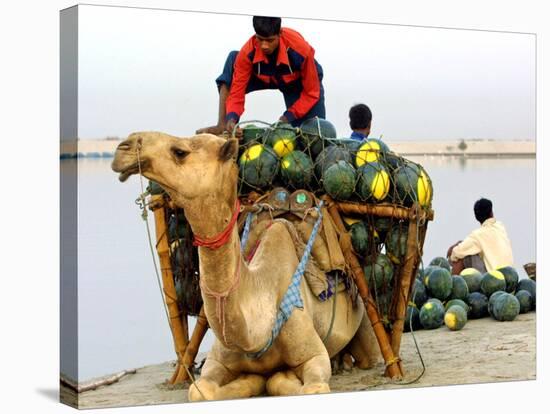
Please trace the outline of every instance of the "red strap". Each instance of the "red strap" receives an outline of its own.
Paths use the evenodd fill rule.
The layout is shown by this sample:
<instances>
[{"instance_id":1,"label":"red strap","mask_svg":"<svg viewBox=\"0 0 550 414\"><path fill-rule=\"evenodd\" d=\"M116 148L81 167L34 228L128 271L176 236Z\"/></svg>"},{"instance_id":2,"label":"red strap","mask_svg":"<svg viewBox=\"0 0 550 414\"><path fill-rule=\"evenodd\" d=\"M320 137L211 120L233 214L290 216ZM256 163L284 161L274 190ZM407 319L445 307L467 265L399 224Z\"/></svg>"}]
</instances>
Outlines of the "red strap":
<instances>
[{"instance_id":1,"label":"red strap","mask_svg":"<svg viewBox=\"0 0 550 414\"><path fill-rule=\"evenodd\" d=\"M206 238L201 238L200 236L194 235L193 245L207 247L211 249L216 249L222 246L227 243L231 235L231 233L239 215L240 211L240 202L238 196L235 203L235 208L231 219L227 226L222 232L210 239Z\"/></svg>"}]
</instances>

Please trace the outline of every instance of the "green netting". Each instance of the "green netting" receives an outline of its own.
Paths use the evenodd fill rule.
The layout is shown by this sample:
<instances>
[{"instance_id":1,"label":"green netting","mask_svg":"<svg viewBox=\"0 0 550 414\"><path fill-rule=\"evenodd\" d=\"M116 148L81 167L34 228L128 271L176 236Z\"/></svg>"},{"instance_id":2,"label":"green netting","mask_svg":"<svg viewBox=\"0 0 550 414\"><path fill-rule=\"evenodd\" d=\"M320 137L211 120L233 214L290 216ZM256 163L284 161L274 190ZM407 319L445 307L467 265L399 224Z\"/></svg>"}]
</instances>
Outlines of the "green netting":
<instances>
[{"instance_id":1,"label":"green netting","mask_svg":"<svg viewBox=\"0 0 550 414\"><path fill-rule=\"evenodd\" d=\"M263 193L281 185L290 189L304 189L319 195L327 193L336 200L366 203L388 203L409 208L416 202L426 209L431 206L432 196L432 183L425 169L419 164L406 159L392 152L388 144L379 139L370 138L361 142L347 138L336 138L336 131L330 122L316 117L304 122L300 127L295 128L286 123L269 124L259 121L245 121L238 125L244 126L239 155L239 194L243 196L253 191Z\"/></svg>"},{"instance_id":2,"label":"green netting","mask_svg":"<svg viewBox=\"0 0 550 414\"><path fill-rule=\"evenodd\" d=\"M381 204L407 208L416 204L427 211L431 208L433 191L431 179L422 166L391 151L391 145L379 139L371 138L361 141L345 138L337 138L336 130L328 121L316 118L305 121L298 129L283 123L268 124L261 121L249 121L240 123L244 133L240 148L239 165L239 195L244 196L253 191L262 194L282 185L290 190L305 189L317 195L328 194L335 200L361 204ZM343 217L352 238L353 248L362 265L372 295L386 328L390 331L395 317L399 278L406 255L409 224L407 220L365 214L353 217ZM420 255L421 245L418 251L414 253Z\"/></svg>"}]
</instances>

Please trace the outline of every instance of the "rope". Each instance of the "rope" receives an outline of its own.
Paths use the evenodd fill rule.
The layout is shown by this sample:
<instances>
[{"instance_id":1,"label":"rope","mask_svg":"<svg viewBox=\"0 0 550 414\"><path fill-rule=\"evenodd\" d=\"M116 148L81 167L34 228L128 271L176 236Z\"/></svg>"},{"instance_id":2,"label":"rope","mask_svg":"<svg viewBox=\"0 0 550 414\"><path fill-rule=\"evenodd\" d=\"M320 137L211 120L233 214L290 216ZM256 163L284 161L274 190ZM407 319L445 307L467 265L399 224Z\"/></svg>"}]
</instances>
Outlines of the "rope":
<instances>
[{"instance_id":1,"label":"rope","mask_svg":"<svg viewBox=\"0 0 550 414\"><path fill-rule=\"evenodd\" d=\"M152 240L148 219L148 215L146 207L147 204L145 198L146 194L150 194L144 191L142 171L141 169L140 148L141 150L141 140L138 140L136 147L136 151L138 163L138 168L140 180L141 194L137 200L141 200L140 208L142 208L142 219L144 220L146 229L148 242L155 272L163 306L170 329L172 330L172 325L167 306L163 296L163 290L158 270L158 266L155 257Z\"/></svg>"},{"instance_id":2,"label":"rope","mask_svg":"<svg viewBox=\"0 0 550 414\"><path fill-rule=\"evenodd\" d=\"M199 282L202 292L206 295L212 297L216 300L216 315L219 323L221 324L223 341L226 346L230 345L229 344L226 337L225 328L226 327L225 320L225 303L229 295L236 289L239 284L240 280L240 272L241 258L240 253L237 262L237 267L235 273L233 282L229 288L226 291L219 293L212 290L204 283L202 277Z\"/></svg>"},{"instance_id":3,"label":"rope","mask_svg":"<svg viewBox=\"0 0 550 414\"><path fill-rule=\"evenodd\" d=\"M251 223L253 215L250 211L247 215L245 224L241 239L240 248L241 246L241 251L244 251L249 235Z\"/></svg>"},{"instance_id":4,"label":"rope","mask_svg":"<svg viewBox=\"0 0 550 414\"><path fill-rule=\"evenodd\" d=\"M211 238L201 237L197 235L194 235L193 245L196 246L206 247L212 249L217 249L224 245L228 242L237 219L240 212L240 202L237 196L235 203L234 211L231 218L229 222L223 231Z\"/></svg>"},{"instance_id":5,"label":"rope","mask_svg":"<svg viewBox=\"0 0 550 414\"><path fill-rule=\"evenodd\" d=\"M195 385L195 386L201 395L204 400L206 400L206 399L204 395L198 386L194 377L194 376L188 368L188 366L184 364L182 364L182 365L185 369L188 375L191 380L193 385Z\"/></svg>"},{"instance_id":6,"label":"rope","mask_svg":"<svg viewBox=\"0 0 550 414\"><path fill-rule=\"evenodd\" d=\"M335 289L333 297L332 311L331 320L327 333L323 339L322 341L325 345L327 340L332 332L334 322L335 318L336 304L336 300L338 285L338 272L336 272L335 281Z\"/></svg>"}]
</instances>

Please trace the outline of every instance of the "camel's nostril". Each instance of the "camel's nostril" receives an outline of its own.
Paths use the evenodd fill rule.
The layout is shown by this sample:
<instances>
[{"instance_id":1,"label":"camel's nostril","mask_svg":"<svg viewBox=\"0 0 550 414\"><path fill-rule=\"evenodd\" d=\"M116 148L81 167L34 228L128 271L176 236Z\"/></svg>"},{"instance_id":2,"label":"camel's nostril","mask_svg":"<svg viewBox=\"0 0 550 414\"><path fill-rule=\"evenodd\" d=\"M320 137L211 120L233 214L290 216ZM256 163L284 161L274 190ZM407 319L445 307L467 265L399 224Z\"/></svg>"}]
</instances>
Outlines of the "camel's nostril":
<instances>
[{"instance_id":1,"label":"camel's nostril","mask_svg":"<svg viewBox=\"0 0 550 414\"><path fill-rule=\"evenodd\" d=\"M125 141L124 141L117 146L117 150L129 150L131 148L131 144L129 142Z\"/></svg>"}]
</instances>

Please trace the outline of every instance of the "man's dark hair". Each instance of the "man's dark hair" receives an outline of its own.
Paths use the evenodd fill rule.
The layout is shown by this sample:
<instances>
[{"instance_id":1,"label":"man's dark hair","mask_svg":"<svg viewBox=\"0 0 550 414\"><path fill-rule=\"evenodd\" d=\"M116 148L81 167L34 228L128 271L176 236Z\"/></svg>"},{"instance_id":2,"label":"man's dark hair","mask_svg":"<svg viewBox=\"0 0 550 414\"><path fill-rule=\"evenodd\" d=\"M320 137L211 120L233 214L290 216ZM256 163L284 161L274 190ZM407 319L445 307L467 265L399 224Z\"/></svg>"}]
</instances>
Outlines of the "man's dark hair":
<instances>
[{"instance_id":1,"label":"man's dark hair","mask_svg":"<svg viewBox=\"0 0 550 414\"><path fill-rule=\"evenodd\" d=\"M279 35L281 28L281 18L277 17L253 16L253 26L255 31L257 35L264 37L269 37L275 35Z\"/></svg>"},{"instance_id":2,"label":"man's dark hair","mask_svg":"<svg viewBox=\"0 0 550 414\"><path fill-rule=\"evenodd\" d=\"M357 129L364 129L369 127L372 119L372 115L371 111L367 105L363 104L356 104L350 108L349 112L350 124L350 128L354 130Z\"/></svg>"},{"instance_id":3,"label":"man's dark hair","mask_svg":"<svg viewBox=\"0 0 550 414\"><path fill-rule=\"evenodd\" d=\"M474 207L474 213L477 221L482 223L489 218L493 216L492 203L489 199L481 198L475 202Z\"/></svg>"}]
</instances>

